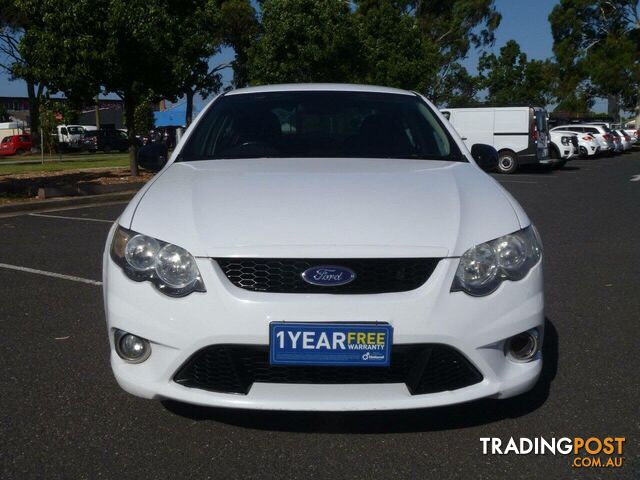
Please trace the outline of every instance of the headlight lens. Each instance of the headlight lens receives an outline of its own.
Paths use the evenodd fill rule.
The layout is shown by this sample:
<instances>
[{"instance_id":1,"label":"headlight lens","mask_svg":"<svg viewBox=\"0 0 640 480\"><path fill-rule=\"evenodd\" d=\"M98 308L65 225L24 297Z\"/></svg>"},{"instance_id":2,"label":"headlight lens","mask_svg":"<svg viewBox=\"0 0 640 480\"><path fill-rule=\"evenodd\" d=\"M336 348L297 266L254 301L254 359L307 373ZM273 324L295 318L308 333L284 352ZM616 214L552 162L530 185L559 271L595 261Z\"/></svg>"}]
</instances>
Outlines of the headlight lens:
<instances>
[{"instance_id":1,"label":"headlight lens","mask_svg":"<svg viewBox=\"0 0 640 480\"><path fill-rule=\"evenodd\" d=\"M463 291L470 295L477 296L487 295L496 290L503 281L507 280L516 281L522 279L540 260L542 253L542 245L538 233L532 225L522 230L473 247L462 255L451 289L452 292Z\"/></svg>"},{"instance_id":2,"label":"headlight lens","mask_svg":"<svg viewBox=\"0 0 640 480\"><path fill-rule=\"evenodd\" d=\"M147 271L153 269L155 266L157 254L160 249L158 241L151 237L138 234L133 237L126 243L125 250L125 258L131 267L138 271Z\"/></svg>"},{"instance_id":3,"label":"headlight lens","mask_svg":"<svg viewBox=\"0 0 640 480\"><path fill-rule=\"evenodd\" d=\"M157 255L157 260L156 271L160 279L168 285L174 288L183 288L187 287L197 280L199 276L199 270L192 255L184 249L174 245L168 244L163 247Z\"/></svg>"},{"instance_id":4,"label":"headlight lens","mask_svg":"<svg viewBox=\"0 0 640 480\"><path fill-rule=\"evenodd\" d=\"M178 246L164 242L151 237L118 227L114 235L111 247L111 257L123 270L128 277L136 281L151 281L159 291L170 296L179 297L187 295L195 291L205 292L206 290L194 257L186 250Z\"/></svg>"}]
</instances>

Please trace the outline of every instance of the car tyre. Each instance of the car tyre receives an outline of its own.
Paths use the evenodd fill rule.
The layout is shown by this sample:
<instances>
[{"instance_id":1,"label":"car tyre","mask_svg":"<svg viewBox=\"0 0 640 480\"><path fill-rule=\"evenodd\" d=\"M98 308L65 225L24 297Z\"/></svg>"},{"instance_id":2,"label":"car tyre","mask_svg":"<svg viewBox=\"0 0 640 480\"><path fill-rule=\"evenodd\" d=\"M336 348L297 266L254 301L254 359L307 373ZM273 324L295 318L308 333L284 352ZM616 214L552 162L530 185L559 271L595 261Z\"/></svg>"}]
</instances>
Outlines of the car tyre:
<instances>
[{"instance_id":1,"label":"car tyre","mask_svg":"<svg viewBox=\"0 0 640 480\"><path fill-rule=\"evenodd\" d=\"M518 168L518 163L517 156L514 152L508 151L500 151L498 158L498 172L505 174L511 174L515 172Z\"/></svg>"}]
</instances>

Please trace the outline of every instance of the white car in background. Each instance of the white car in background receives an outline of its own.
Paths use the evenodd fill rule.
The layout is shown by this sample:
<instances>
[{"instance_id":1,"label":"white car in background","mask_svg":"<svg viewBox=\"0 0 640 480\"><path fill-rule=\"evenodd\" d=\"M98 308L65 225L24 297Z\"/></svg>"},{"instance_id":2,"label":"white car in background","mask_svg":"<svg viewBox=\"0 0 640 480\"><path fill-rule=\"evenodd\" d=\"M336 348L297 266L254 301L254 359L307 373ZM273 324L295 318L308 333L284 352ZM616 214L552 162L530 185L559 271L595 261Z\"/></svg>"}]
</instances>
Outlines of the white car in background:
<instances>
[{"instance_id":1,"label":"white car in background","mask_svg":"<svg viewBox=\"0 0 640 480\"><path fill-rule=\"evenodd\" d=\"M554 164L554 166L559 168L565 165L567 161L579 155L579 145L576 132L574 132L552 129L549 131L550 137L550 153L551 157L557 160Z\"/></svg>"},{"instance_id":2,"label":"white car in background","mask_svg":"<svg viewBox=\"0 0 640 480\"><path fill-rule=\"evenodd\" d=\"M598 156L601 152L601 146L597 139L590 134L586 133L572 131L563 127L555 127L550 130L550 133L553 139L554 133L570 133L576 135L578 146L578 154L582 157L591 157Z\"/></svg>"},{"instance_id":3,"label":"white car in background","mask_svg":"<svg viewBox=\"0 0 640 480\"><path fill-rule=\"evenodd\" d=\"M554 129L563 130L579 133L584 133L588 134L596 139L600 146L600 153L610 155L615 153L616 147L613 135L609 132L607 127L602 125L586 124L566 124L554 127Z\"/></svg>"},{"instance_id":4,"label":"white car in background","mask_svg":"<svg viewBox=\"0 0 640 480\"><path fill-rule=\"evenodd\" d=\"M632 149L634 143L631 138L627 133L627 132L621 129L616 129L615 132L617 132L620 137L623 144L624 151L626 151Z\"/></svg>"},{"instance_id":5,"label":"white car in background","mask_svg":"<svg viewBox=\"0 0 640 480\"><path fill-rule=\"evenodd\" d=\"M383 87L327 84L300 84L255 87L226 92L215 98L189 128L167 163L162 145L150 144L139 151L140 166L161 171L136 195L110 231L103 260L104 298L113 372L121 387L136 396L223 407L286 410L365 410L421 408L460 403L482 398L507 398L531 390L541 374L544 307L541 242L533 225L516 200L482 169L495 169L499 158L493 146L474 144L470 151L436 107L417 93Z\"/></svg>"}]
</instances>

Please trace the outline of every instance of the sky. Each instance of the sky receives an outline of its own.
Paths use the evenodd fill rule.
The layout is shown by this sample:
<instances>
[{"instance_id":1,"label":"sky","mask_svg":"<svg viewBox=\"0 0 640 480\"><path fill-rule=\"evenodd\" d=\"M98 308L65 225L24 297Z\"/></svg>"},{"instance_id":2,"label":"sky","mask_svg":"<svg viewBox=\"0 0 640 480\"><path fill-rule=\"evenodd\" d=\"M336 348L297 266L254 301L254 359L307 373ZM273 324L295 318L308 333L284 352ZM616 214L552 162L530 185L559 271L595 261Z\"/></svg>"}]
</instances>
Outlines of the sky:
<instances>
[{"instance_id":1,"label":"sky","mask_svg":"<svg viewBox=\"0 0 640 480\"><path fill-rule=\"evenodd\" d=\"M496 8L502 15L502 21L496 32L496 41L493 47L487 48L488 51L497 53L502 46L510 39L516 40L530 59L543 59L552 57L552 36L548 16L558 0L495 0ZM0 96L26 96L26 86L21 80L11 81L6 77L0 74ZM476 73L478 59L481 52L473 51L463 63L471 73ZM232 53L227 49L217 58L213 58L211 63L216 64L228 61ZM594 111L606 111L606 102L600 100L594 107ZM225 78L229 76L231 72L226 71Z\"/></svg>"}]
</instances>

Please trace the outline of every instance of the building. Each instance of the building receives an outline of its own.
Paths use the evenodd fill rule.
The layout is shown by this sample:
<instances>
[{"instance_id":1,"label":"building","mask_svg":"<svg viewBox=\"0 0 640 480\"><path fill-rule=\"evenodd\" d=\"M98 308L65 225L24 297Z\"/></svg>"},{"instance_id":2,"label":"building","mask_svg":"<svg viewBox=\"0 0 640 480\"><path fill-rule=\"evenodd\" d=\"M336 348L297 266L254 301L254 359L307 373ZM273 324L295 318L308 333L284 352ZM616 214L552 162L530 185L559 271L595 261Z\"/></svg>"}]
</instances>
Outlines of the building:
<instances>
[{"instance_id":1,"label":"building","mask_svg":"<svg viewBox=\"0 0 640 480\"><path fill-rule=\"evenodd\" d=\"M124 111L123 102L118 99L100 99L98 104L100 115L100 126L104 128L122 128L124 123L123 118ZM0 103L14 120L28 126L30 124L29 109L29 101L28 97L12 97L0 96ZM85 125L96 125L95 106L87 106L80 114L77 124ZM63 103L67 100L63 98L55 98L57 102Z\"/></svg>"}]
</instances>

